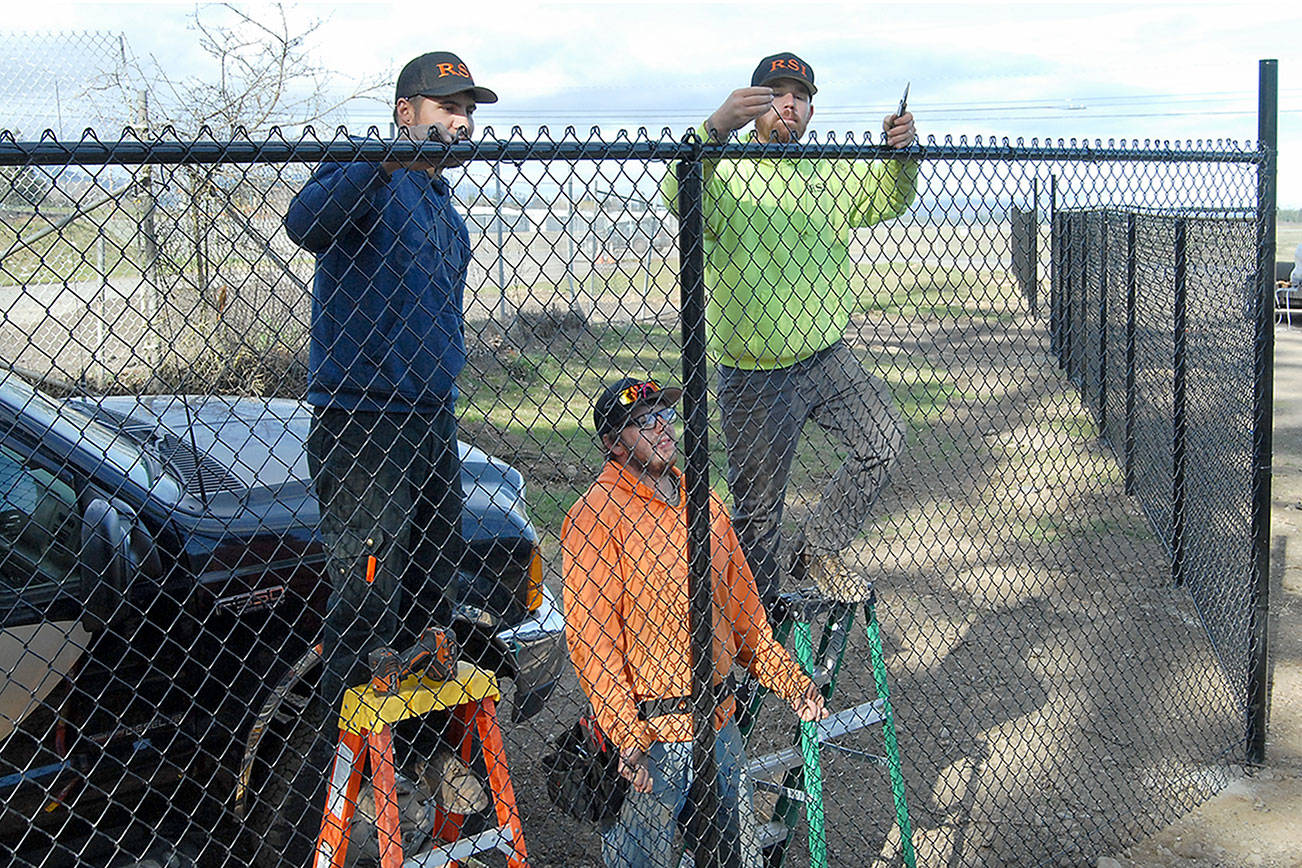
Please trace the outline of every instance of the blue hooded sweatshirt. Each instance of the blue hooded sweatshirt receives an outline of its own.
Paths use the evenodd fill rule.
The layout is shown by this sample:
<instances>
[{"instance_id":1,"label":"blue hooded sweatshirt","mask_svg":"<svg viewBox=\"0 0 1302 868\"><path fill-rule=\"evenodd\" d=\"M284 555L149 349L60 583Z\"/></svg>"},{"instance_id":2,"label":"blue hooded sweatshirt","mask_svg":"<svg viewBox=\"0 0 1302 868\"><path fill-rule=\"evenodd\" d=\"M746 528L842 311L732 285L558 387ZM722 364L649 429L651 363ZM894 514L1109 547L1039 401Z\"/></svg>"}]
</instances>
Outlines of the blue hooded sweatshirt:
<instances>
[{"instance_id":1,"label":"blue hooded sweatshirt","mask_svg":"<svg viewBox=\"0 0 1302 868\"><path fill-rule=\"evenodd\" d=\"M330 163L320 166L290 204L283 223L291 240L317 256L313 296L307 401L314 406L358 411L431 412L453 408L457 394L454 380L464 365L463 294L471 250L465 223L453 207L448 182L420 171L398 169L390 177L375 163Z\"/></svg>"}]
</instances>

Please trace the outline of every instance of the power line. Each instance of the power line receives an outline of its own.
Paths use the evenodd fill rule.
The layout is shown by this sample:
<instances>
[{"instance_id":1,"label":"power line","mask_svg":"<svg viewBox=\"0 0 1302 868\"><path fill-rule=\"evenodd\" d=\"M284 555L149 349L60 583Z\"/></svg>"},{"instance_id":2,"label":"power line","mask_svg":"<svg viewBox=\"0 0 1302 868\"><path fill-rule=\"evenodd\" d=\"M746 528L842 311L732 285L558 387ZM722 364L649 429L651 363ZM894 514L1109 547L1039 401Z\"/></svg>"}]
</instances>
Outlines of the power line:
<instances>
[{"instance_id":1,"label":"power line","mask_svg":"<svg viewBox=\"0 0 1302 868\"><path fill-rule=\"evenodd\" d=\"M915 103L921 121L930 127L935 122L998 122L1087 121L1125 119L1173 119L1203 117L1251 117L1256 115L1256 95L1247 91L1200 92L1079 96L1056 99L1036 98L974 102ZM665 126L674 129L699 125L717 106L588 106L581 108L499 108L503 116L499 125L484 117L483 125L507 130L511 127L542 125L577 128L614 124L657 131ZM825 127L827 121L872 124L890 109L877 104L858 103L819 107L815 125ZM1302 114L1302 89L1281 90L1280 116ZM608 88L583 88L577 90L610 92Z\"/></svg>"}]
</instances>

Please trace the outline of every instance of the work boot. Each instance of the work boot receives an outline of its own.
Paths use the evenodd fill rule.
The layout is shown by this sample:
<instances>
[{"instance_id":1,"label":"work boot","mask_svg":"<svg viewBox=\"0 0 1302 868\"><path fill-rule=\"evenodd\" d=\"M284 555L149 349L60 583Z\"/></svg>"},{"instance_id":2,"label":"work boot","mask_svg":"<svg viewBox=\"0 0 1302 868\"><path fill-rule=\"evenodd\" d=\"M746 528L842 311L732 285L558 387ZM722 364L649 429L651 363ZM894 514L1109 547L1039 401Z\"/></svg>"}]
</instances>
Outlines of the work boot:
<instances>
[{"instance_id":1,"label":"work boot","mask_svg":"<svg viewBox=\"0 0 1302 868\"><path fill-rule=\"evenodd\" d=\"M399 827L404 853L410 856L434 846L431 834L435 821L433 804L427 793L401 769L395 769L395 798L398 807ZM368 868L379 865L379 846L376 822L376 811L373 787L368 776L358 794L356 808L350 824L348 853L345 868Z\"/></svg>"},{"instance_id":2,"label":"work boot","mask_svg":"<svg viewBox=\"0 0 1302 868\"><path fill-rule=\"evenodd\" d=\"M458 649L455 638L451 631L431 626L425 630L411 647L400 653L388 647L381 647L369 653L368 661L372 674L371 687L379 693L397 693L403 680L411 675L422 675L426 680L447 681L455 678L457 671Z\"/></svg>"},{"instance_id":3,"label":"work boot","mask_svg":"<svg viewBox=\"0 0 1302 868\"><path fill-rule=\"evenodd\" d=\"M415 765L426 790L433 794L438 806L451 813L466 815L477 813L487 808L489 804L488 793L477 775L454 753L440 749L429 762L420 761Z\"/></svg>"},{"instance_id":4,"label":"work boot","mask_svg":"<svg viewBox=\"0 0 1302 868\"><path fill-rule=\"evenodd\" d=\"M839 552L827 553L815 553L805 549L802 553L807 573L823 595L838 602L855 603L868 599L871 588L866 576L849 568Z\"/></svg>"}]
</instances>

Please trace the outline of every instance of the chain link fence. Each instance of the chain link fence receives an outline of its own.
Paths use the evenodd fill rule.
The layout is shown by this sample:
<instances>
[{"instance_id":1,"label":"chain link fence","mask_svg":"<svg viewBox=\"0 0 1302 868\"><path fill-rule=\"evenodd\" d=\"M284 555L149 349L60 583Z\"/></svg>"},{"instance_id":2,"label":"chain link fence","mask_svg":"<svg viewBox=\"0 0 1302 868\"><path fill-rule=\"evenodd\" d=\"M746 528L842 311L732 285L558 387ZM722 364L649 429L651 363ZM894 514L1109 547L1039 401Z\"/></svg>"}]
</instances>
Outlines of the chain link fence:
<instances>
[{"instance_id":1,"label":"chain link fence","mask_svg":"<svg viewBox=\"0 0 1302 868\"><path fill-rule=\"evenodd\" d=\"M904 155L851 135L783 149L645 135L424 146L446 168L447 201L436 183L414 227L391 211L336 210L311 196L321 180L353 173L375 187L334 188L361 203L388 182L375 165L413 158L413 145L371 138L0 142L0 847L14 864L122 864L180 855L202 864L290 864L321 828L336 709L322 697L369 674L367 653L383 642L402 650L431 622L446 628L490 688L460 669L458 698L397 727L397 804L404 845L480 842L482 863L580 866L601 864L655 797L627 796L619 822L579 819L557 808L556 737L592 710L616 746L648 748L655 774L720 764L723 787L682 792L689 802L737 804L738 821L685 819L687 838L746 853L762 847L765 864L1086 864L1120 849L1223 788L1250 754L1262 302L1259 179L1265 152L1232 146L929 143ZM403 515L423 515L410 542L339 523L328 424L394 424L373 471L445 457L439 408L420 407L400 386L371 385L371 399L333 417L303 402L332 375L310 349L314 327L335 316L333 341L385 330L396 352L417 332L421 311L366 308L366 292L403 278L383 275L413 227L441 249L463 250L451 275L418 276L461 296L433 329L446 346L464 342L464 368L455 373L459 469L424 488ZM770 551L755 548L762 528L743 465L763 440L739 421L755 416L760 387L785 389L772 438L789 451ZM364 785L351 824L350 863L379 858L375 799ZM803 727L791 709L812 672L833 718ZM675 451L688 483L653 489L656 461ZM796 358L800 380L764 375L763 351ZM387 531L393 497L364 502L370 528ZM500 745L481 727L500 689ZM375 383L401 374L356 351ZM705 727L716 704L741 724ZM340 609L354 604L365 618L339 629ZM326 292L345 293L353 313L327 306ZM594 401L616 420L594 431ZM360 226L392 246L368 250ZM696 864L736 863L698 850ZM816 297L812 286L830 280L834 293Z\"/></svg>"},{"instance_id":2,"label":"chain link fence","mask_svg":"<svg viewBox=\"0 0 1302 868\"><path fill-rule=\"evenodd\" d=\"M1253 393L1230 387L1231 372L1251 369L1256 363L1254 335L1241 326L1257 314L1257 274L1244 271L1241 264L1256 255L1257 215L1239 210L1146 213L1120 210L1061 213L1058 223L1063 258L1061 297L1074 299L1060 345L1060 362L1072 371L1118 459L1129 470L1128 485L1172 554L1173 582L1187 585L1220 657L1231 689L1247 696L1251 667L1252 581L1240 566L1253 563ZM1241 495L1231 500L1222 494L1233 489Z\"/></svg>"},{"instance_id":3,"label":"chain link fence","mask_svg":"<svg viewBox=\"0 0 1302 868\"><path fill-rule=\"evenodd\" d=\"M123 103L114 86L127 67L130 51L124 35L105 31L8 32L0 49L0 58L6 71L5 79L0 84L0 110L5 118L5 128L20 138L36 140L48 131L56 139L71 139L90 126L116 130L136 120L136 113Z\"/></svg>"}]
</instances>

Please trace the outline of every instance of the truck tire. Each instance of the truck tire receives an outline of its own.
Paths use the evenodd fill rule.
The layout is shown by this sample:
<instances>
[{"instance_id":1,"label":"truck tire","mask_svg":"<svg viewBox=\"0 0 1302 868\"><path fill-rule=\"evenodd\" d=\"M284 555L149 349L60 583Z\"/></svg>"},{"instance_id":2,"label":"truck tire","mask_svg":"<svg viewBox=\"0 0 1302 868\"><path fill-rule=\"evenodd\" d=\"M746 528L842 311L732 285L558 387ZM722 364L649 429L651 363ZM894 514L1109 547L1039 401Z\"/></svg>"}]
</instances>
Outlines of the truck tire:
<instances>
[{"instance_id":1,"label":"truck tire","mask_svg":"<svg viewBox=\"0 0 1302 868\"><path fill-rule=\"evenodd\" d=\"M277 756L269 758L265 780L250 793L249 831L253 834L251 864L257 868L310 863L324 808L324 773L310 773L307 768L309 755L315 750L322 767L328 765L330 753L323 750L319 741L321 729L305 717L299 719L283 743ZM433 826L434 795L399 770L396 776L401 834L407 845L421 837L428 841L427 830ZM379 852L374 819L374 803L369 776L363 780L351 826L346 865L358 868L379 864Z\"/></svg>"}]
</instances>

